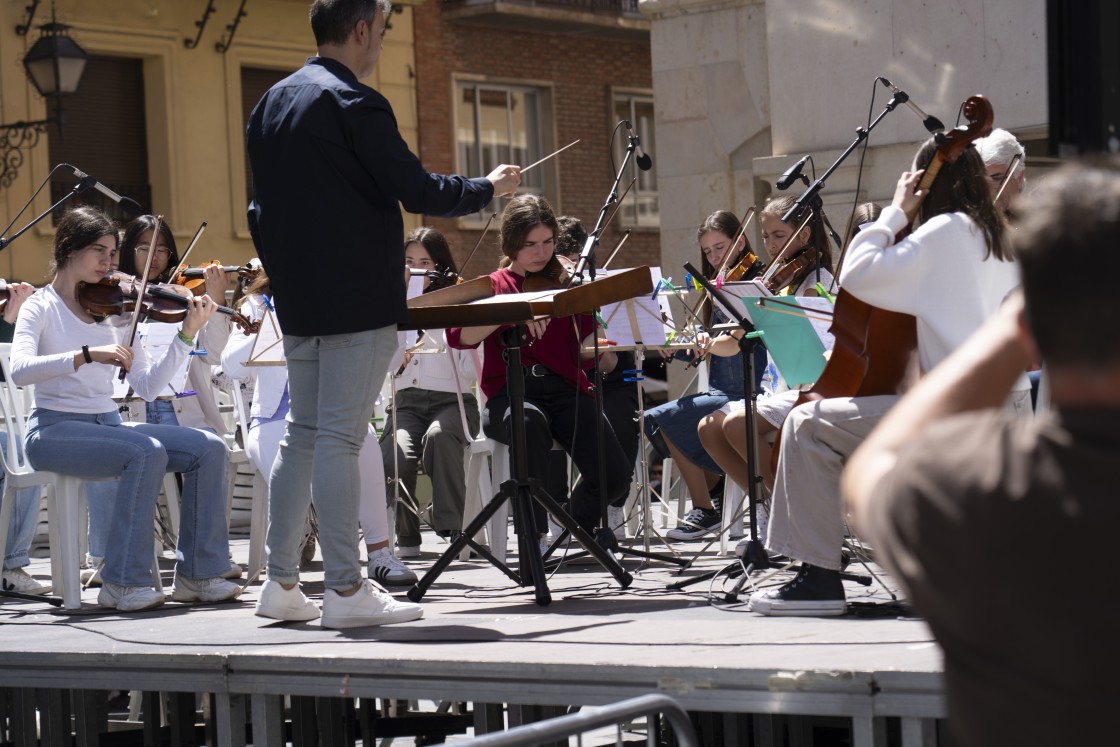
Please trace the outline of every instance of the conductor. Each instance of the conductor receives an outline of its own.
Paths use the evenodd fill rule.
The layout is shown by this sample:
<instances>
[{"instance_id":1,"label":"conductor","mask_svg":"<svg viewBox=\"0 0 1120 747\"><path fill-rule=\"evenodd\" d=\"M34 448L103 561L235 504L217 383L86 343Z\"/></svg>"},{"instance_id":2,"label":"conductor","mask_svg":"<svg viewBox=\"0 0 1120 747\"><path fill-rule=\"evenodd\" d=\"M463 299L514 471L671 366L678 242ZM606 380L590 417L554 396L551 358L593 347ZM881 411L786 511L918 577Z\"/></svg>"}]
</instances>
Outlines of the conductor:
<instances>
[{"instance_id":1,"label":"conductor","mask_svg":"<svg viewBox=\"0 0 1120 747\"><path fill-rule=\"evenodd\" d=\"M253 197L248 213L251 236L272 284L288 368L290 406L286 430L270 479L267 577L255 614L282 620L313 620L321 610L298 589L301 527L312 497L317 510L326 586L321 626L339 628L413 620L423 614L417 605L398 602L361 576L358 542L358 456L380 387L397 344L396 327L406 319L402 211L452 217L480 210L494 197L512 193L520 182L520 166L501 165L483 179L429 174L401 137L392 108L384 96L359 81L372 73L380 56L390 5L388 0L315 0L309 14L318 52L301 69L272 87L253 110L247 128L247 147L253 178Z\"/></svg>"}]
</instances>

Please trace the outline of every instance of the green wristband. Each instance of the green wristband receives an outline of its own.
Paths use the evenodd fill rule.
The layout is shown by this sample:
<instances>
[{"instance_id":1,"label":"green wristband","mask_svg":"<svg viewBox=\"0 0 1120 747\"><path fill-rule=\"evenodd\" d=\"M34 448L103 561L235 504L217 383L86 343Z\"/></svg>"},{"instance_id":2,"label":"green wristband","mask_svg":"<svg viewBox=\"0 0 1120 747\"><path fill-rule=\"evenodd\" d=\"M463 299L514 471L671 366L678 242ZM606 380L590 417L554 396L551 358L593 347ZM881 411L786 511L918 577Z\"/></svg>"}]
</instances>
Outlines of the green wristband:
<instances>
[{"instance_id":1,"label":"green wristband","mask_svg":"<svg viewBox=\"0 0 1120 747\"><path fill-rule=\"evenodd\" d=\"M194 342L194 337L188 336L181 330L177 333L177 336L180 340L189 346L193 346Z\"/></svg>"}]
</instances>

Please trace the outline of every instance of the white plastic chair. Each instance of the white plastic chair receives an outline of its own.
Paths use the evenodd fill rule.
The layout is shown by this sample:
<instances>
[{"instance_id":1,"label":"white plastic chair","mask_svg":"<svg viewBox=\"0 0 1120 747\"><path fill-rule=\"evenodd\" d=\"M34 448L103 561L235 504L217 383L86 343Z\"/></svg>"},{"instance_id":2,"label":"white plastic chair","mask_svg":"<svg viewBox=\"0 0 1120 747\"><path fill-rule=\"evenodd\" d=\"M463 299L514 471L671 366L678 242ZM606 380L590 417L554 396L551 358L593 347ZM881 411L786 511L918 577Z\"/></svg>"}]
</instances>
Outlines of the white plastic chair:
<instances>
[{"instance_id":1,"label":"white plastic chair","mask_svg":"<svg viewBox=\"0 0 1120 747\"><path fill-rule=\"evenodd\" d=\"M263 571L265 563L265 541L266 535L269 497L267 479L254 466L252 488L252 506L250 516L250 541L247 568L247 577L251 580ZM232 398L243 439L248 439L248 428L249 420L242 397L237 391ZM238 449L237 458L249 462L247 452L243 449ZM231 450L230 470L236 472L233 452Z\"/></svg>"},{"instance_id":2,"label":"white plastic chair","mask_svg":"<svg viewBox=\"0 0 1120 747\"><path fill-rule=\"evenodd\" d=\"M4 380L0 385L0 413L3 417L7 443L7 456L0 455L5 477L2 504L0 508L0 558L4 558L15 490L38 486L45 492L48 503L48 521L53 585L56 593L61 590L64 609L76 609L81 606L79 534L84 503L82 492L83 478L34 469L27 460L24 448L26 429L25 393L10 383L10 343L0 346L0 367ZM152 575L154 588L163 589L157 558L153 556Z\"/></svg>"}]
</instances>

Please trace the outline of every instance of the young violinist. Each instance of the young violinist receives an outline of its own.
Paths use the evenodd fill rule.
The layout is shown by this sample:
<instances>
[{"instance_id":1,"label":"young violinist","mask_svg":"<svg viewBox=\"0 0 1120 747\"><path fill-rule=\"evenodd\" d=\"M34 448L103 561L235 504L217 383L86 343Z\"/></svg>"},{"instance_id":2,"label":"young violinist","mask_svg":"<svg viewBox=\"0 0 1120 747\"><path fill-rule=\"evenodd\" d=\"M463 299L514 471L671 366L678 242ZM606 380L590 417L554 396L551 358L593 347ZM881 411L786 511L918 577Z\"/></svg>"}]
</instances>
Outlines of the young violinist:
<instances>
[{"instance_id":1,"label":"young violinist","mask_svg":"<svg viewBox=\"0 0 1120 747\"><path fill-rule=\"evenodd\" d=\"M568 318L536 319L526 325L530 341L522 350L525 382L525 419L526 449L530 476L548 474L548 454L555 440L570 454L583 478L570 498L571 515L590 534L599 524L602 507L624 494L630 485L623 470L609 469L604 484L600 483L595 408L584 364L589 355L581 352L582 346L589 345L596 326L590 314ZM513 198L503 212L499 232L501 250L511 263L490 275L496 294L521 292L528 275L553 271L558 224L551 206L543 197L527 194ZM447 342L452 348L469 349L482 344L484 349L481 389L488 398L483 411L482 430L490 437L506 444L510 443L509 400L501 335L512 327L496 325L447 329ZM604 448L607 465L624 464L625 456L608 422L604 424ZM613 370L616 360L613 353L605 353L600 362L603 370ZM536 512L537 528L542 537L546 530L541 514Z\"/></svg>"},{"instance_id":2,"label":"young violinist","mask_svg":"<svg viewBox=\"0 0 1120 747\"><path fill-rule=\"evenodd\" d=\"M706 452L697 435L697 426L702 419L734 399L742 399L744 395L744 366L737 339L729 334L714 335L707 331L714 325L729 321L722 311L706 300L700 313L705 326L696 336L697 351L702 355L708 353L709 389L671 401L647 411L645 420L647 435L663 457L672 457L684 480L694 506L678 526L666 534L672 540L698 539L716 528L721 524L720 511L710 492L715 490L722 471ZM721 269L733 268L751 252L745 236L739 237L741 225L737 217L729 211L717 211L706 218L696 232L702 255L702 270L709 279L714 279Z\"/></svg>"},{"instance_id":3,"label":"young violinist","mask_svg":"<svg viewBox=\"0 0 1120 747\"><path fill-rule=\"evenodd\" d=\"M385 475L399 475L402 502L397 505L396 519L398 552L402 558L420 555L421 536L415 492L419 463L432 481L432 526L440 536L448 538L462 529L466 489L465 484L464 457L468 441L479 429L478 404L470 390L479 375L472 353L446 349L443 330L429 328L418 342L418 347L405 353L404 362L394 374L396 395L386 422L395 424L395 431L386 427L380 445ZM446 238L436 229L424 226L411 232L405 239L406 274L410 269L457 274L458 270ZM432 276L424 276L423 283L425 290L432 287ZM471 433L464 432L464 415ZM460 392L463 409L460 413Z\"/></svg>"},{"instance_id":4,"label":"young violinist","mask_svg":"<svg viewBox=\"0 0 1120 747\"><path fill-rule=\"evenodd\" d=\"M746 440L747 413L744 400L733 400L703 420L698 427L699 438L712 459L745 491L749 487L749 474L747 467ZM771 466L771 441L798 397L800 391L788 387L768 354L765 372L756 401L755 434L758 473L767 491L773 488L773 472ZM818 282L827 291L833 283L831 254L821 223L814 221L801 230L786 252L787 256L816 256L812 242L819 242L823 248L819 282L815 265L802 271L803 278L792 277L795 295L815 296ZM781 219L795 202L790 196L769 202L760 214L766 250L771 257L777 256L797 227L784 224ZM858 208L852 226L873 221L881 210L877 204L866 203Z\"/></svg>"},{"instance_id":5,"label":"young violinist","mask_svg":"<svg viewBox=\"0 0 1120 747\"><path fill-rule=\"evenodd\" d=\"M231 326L227 316L215 313L197 336L195 350L188 365L187 391L173 398L162 397L143 403L143 412L131 407L132 419L142 419L151 424L175 425L206 429L221 436L226 430L210 381L211 366L219 363L221 354L230 335ZM98 571L109 535L115 485L110 482L87 482L84 487L89 515L87 566L82 575L83 583L88 586L100 585L101 577ZM157 223L156 216L142 215L131 221L124 229L119 255L119 271L136 278L144 272ZM149 283L169 283L180 262L180 257L172 230L167 223L161 221L148 274ZM208 267L205 271L206 294L218 304L223 303L227 278L220 268ZM230 579L242 576L241 566L231 561L223 576Z\"/></svg>"},{"instance_id":6,"label":"young violinist","mask_svg":"<svg viewBox=\"0 0 1120 747\"><path fill-rule=\"evenodd\" d=\"M931 371L989 317L1018 282L1018 272L1004 241L1005 224L996 209L984 163L974 147L966 146L954 162L945 160L930 188L916 191L924 171L938 155L934 138L920 146L910 171L901 173L893 200L874 223L855 235L840 277L841 288L864 302L886 310L913 315L917 321L917 350L921 371ZM796 578L779 588L751 595L750 610L769 615L843 615L847 607L840 574L845 518L839 495L839 478L844 462L897 400L898 395L829 398L795 406L783 425L766 546L769 552L793 558L803 564ZM1017 412L1030 413L1029 386L1025 373L1014 387L1007 406ZM920 226L906 237L896 238L909 224L911 214L920 218Z\"/></svg>"},{"instance_id":7,"label":"young violinist","mask_svg":"<svg viewBox=\"0 0 1120 747\"><path fill-rule=\"evenodd\" d=\"M263 475L269 475L275 462L285 430L285 419L290 411L290 397L287 366L251 366L246 364L259 335L234 334L220 357L224 373L234 379L253 382L253 394L248 413L249 420L245 443L245 449L254 467ZM360 486L359 497L359 523L363 531L367 554L367 575L370 580L389 585L415 584L417 578L414 572L394 556L388 541L388 533L385 478L375 434L371 424L358 457ZM262 268L248 288L240 309L251 321L261 321L273 303L269 278ZM395 604L388 595L384 594L386 605Z\"/></svg>"},{"instance_id":8,"label":"young violinist","mask_svg":"<svg viewBox=\"0 0 1120 747\"><path fill-rule=\"evenodd\" d=\"M221 438L203 430L143 423L123 424L112 396L113 380L119 367L127 371L127 381L143 398L152 399L165 387L194 346L194 339L214 312L214 303L205 295L188 300L181 329L160 360L149 360L142 346L125 341L127 324L119 315L97 319L79 302L79 286L98 283L107 272L118 241L117 225L99 210L85 206L70 212L58 223L55 240L53 281L28 299L18 318L12 350L12 381L19 386L34 385L33 408L28 421L26 448L29 460L35 468L88 478L118 478L98 603L124 612L162 605L165 595L151 586L152 532L155 505L166 471L184 473L177 561L172 600L214 602L236 598L242 589L221 576L229 569L226 517L226 447Z\"/></svg>"},{"instance_id":9,"label":"young violinist","mask_svg":"<svg viewBox=\"0 0 1120 747\"><path fill-rule=\"evenodd\" d=\"M624 453L626 461L618 467L627 472L626 479L631 480L639 446L638 405L637 389L627 373L636 367L634 353L617 349L613 353L617 361L612 370L603 372L604 412ZM573 216L564 215L557 218L558 228L556 254L575 266L589 236L580 219ZM570 478L567 458L562 452L554 450L550 452L550 469L546 488L554 498L567 497ZM610 503L607 510L607 524L619 541L626 538L626 516L624 508L629 494L624 494ZM592 362L589 358L583 365L592 376Z\"/></svg>"}]
</instances>

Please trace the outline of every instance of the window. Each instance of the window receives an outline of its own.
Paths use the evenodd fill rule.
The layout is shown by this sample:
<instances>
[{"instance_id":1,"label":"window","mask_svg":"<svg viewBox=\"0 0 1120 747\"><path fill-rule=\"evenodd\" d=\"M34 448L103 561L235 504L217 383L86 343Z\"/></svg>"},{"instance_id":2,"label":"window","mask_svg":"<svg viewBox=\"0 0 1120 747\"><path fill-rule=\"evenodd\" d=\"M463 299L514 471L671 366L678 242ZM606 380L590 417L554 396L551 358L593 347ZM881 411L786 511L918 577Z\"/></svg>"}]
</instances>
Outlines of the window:
<instances>
[{"instance_id":1,"label":"window","mask_svg":"<svg viewBox=\"0 0 1120 747\"><path fill-rule=\"evenodd\" d=\"M483 84L472 81L458 81L456 88L456 142L459 173L472 177L489 174L495 167L503 163L526 165L532 164L553 150L551 127L545 128L543 122L550 122L551 93L546 89L526 86ZM518 193L555 194L557 181L555 161L547 161L524 175ZM484 222L479 214L462 218L466 226ZM492 208L500 213L508 198L503 199Z\"/></svg>"},{"instance_id":2,"label":"window","mask_svg":"<svg viewBox=\"0 0 1120 747\"><path fill-rule=\"evenodd\" d=\"M633 156L620 188L624 190L632 178L638 179L620 208L619 218L622 225L641 227L659 227L659 201L656 183L656 158L650 171L640 171ZM643 152L652 156L656 153L656 138L654 120L654 104L652 95L614 92L614 113L616 118L630 121L640 139ZM624 156L628 143L624 130L620 130L622 137L616 139L615 151L618 164Z\"/></svg>"},{"instance_id":3,"label":"window","mask_svg":"<svg viewBox=\"0 0 1120 747\"><path fill-rule=\"evenodd\" d=\"M145 109L143 63L142 59L90 56L77 92L62 98L64 127L61 134L56 123L48 128L50 164L67 163L92 176L113 191L136 200L144 210L151 210L151 202ZM60 206L52 217L54 224L70 209L83 204L97 206L119 221L125 217L114 202L91 188ZM62 169L51 179L52 204L65 196L78 183L70 171Z\"/></svg>"}]
</instances>

